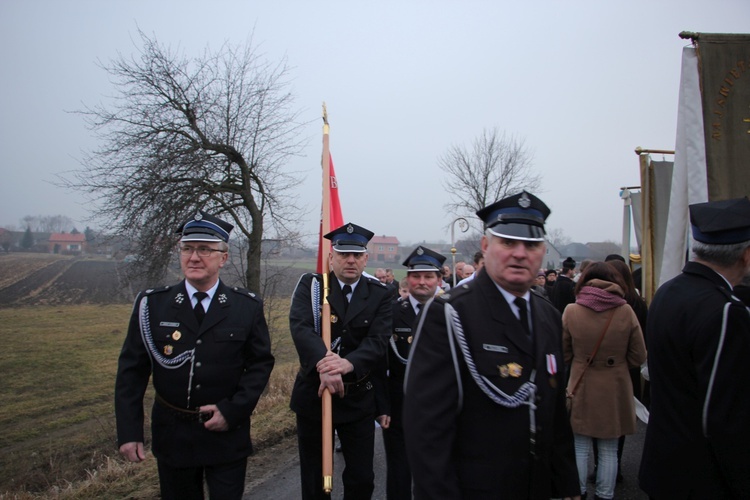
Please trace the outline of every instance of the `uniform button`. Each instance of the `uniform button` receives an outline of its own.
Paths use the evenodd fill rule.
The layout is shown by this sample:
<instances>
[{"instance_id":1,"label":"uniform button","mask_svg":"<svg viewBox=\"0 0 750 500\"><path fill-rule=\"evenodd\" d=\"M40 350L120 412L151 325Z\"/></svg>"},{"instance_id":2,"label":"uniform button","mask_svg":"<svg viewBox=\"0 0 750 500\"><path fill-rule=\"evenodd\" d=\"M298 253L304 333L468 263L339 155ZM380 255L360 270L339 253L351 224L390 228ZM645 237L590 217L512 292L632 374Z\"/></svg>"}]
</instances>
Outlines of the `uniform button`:
<instances>
[{"instance_id":1,"label":"uniform button","mask_svg":"<svg viewBox=\"0 0 750 500\"><path fill-rule=\"evenodd\" d=\"M231 332L229 336L232 337L235 335L232 333Z\"/></svg>"},{"instance_id":2,"label":"uniform button","mask_svg":"<svg viewBox=\"0 0 750 500\"><path fill-rule=\"evenodd\" d=\"M199 384L198 383L195 387L196 390L200 390L201 389L201 385Z\"/></svg>"},{"instance_id":3,"label":"uniform button","mask_svg":"<svg viewBox=\"0 0 750 500\"><path fill-rule=\"evenodd\" d=\"M200 345L202 344L202 340L200 339L199 338L196 342L196 345Z\"/></svg>"},{"instance_id":4,"label":"uniform button","mask_svg":"<svg viewBox=\"0 0 750 500\"><path fill-rule=\"evenodd\" d=\"M200 367L202 366L201 362L196 362L196 367Z\"/></svg>"},{"instance_id":5,"label":"uniform button","mask_svg":"<svg viewBox=\"0 0 750 500\"><path fill-rule=\"evenodd\" d=\"M607 360L607 365L611 366L614 365L614 358L610 357Z\"/></svg>"}]
</instances>

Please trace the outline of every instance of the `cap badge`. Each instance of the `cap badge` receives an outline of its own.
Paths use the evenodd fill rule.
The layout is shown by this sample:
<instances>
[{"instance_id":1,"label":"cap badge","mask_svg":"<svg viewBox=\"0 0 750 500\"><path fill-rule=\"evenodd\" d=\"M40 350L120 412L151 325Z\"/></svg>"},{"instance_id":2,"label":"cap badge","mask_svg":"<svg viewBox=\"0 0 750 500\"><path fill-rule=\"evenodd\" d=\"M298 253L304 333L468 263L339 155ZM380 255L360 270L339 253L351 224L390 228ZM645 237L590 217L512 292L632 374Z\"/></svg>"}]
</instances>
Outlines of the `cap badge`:
<instances>
[{"instance_id":1,"label":"cap badge","mask_svg":"<svg viewBox=\"0 0 750 500\"><path fill-rule=\"evenodd\" d=\"M424 254L424 251L422 247L418 247L417 251L417 255L421 255L420 256Z\"/></svg>"},{"instance_id":2,"label":"cap badge","mask_svg":"<svg viewBox=\"0 0 750 500\"><path fill-rule=\"evenodd\" d=\"M531 200L530 199L525 192L521 196L518 201L518 205L523 208L529 208L531 204Z\"/></svg>"},{"instance_id":3,"label":"cap badge","mask_svg":"<svg viewBox=\"0 0 750 500\"><path fill-rule=\"evenodd\" d=\"M352 234L354 231L353 225L349 224L346 229L346 231L348 234Z\"/></svg>"},{"instance_id":4,"label":"cap badge","mask_svg":"<svg viewBox=\"0 0 750 500\"><path fill-rule=\"evenodd\" d=\"M198 221L202 220L203 217L201 213L199 212L194 216L194 220Z\"/></svg>"}]
</instances>

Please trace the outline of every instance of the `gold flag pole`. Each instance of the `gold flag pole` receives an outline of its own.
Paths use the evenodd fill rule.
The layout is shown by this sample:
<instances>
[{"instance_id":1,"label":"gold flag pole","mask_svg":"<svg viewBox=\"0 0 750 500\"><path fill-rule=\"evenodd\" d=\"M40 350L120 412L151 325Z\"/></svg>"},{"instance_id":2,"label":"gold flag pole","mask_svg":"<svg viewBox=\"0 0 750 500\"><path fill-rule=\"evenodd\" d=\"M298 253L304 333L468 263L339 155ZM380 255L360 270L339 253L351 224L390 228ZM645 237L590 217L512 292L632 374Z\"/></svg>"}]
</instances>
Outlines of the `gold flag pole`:
<instances>
[{"instance_id":1,"label":"gold flag pole","mask_svg":"<svg viewBox=\"0 0 750 500\"><path fill-rule=\"evenodd\" d=\"M327 493L331 493L333 486L333 434L332 411L332 396L328 389L324 389L322 396L322 460L323 490ZM322 234L326 234L331 231L330 224L330 172L329 127L325 102L323 105L323 143L322 166L323 173ZM323 299L321 319L321 335L327 350L331 349L331 336L330 305L327 299L330 290L329 279L329 266L330 240L322 238L321 255L323 282Z\"/></svg>"}]
</instances>

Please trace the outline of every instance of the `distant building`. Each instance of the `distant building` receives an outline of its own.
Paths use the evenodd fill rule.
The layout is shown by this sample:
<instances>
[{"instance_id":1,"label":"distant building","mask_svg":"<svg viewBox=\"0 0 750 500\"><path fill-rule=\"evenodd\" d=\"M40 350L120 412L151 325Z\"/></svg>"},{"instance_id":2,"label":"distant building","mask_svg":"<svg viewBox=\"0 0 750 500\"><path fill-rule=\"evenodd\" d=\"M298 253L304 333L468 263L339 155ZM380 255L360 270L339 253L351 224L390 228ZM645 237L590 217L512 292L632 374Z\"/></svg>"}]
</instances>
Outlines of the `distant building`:
<instances>
[{"instance_id":1,"label":"distant building","mask_svg":"<svg viewBox=\"0 0 750 500\"><path fill-rule=\"evenodd\" d=\"M398 238L392 236L373 236L370 241L367 248L370 261L389 263L395 263L400 262L401 258Z\"/></svg>"},{"instance_id":2,"label":"distant building","mask_svg":"<svg viewBox=\"0 0 750 500\"><path fill-rule=\"evenodd\" d=\"M85 236L83 233L52 233L49 238L48 243L49 252L54 254L67 253L73 253L75 254L84 252Z\"/></svg>"},{"instance_id":3,"label":"distant building","mask_svg":"<svg viewBox=\"0 0 750 500\"><path fill-rule=\"evenodd\" d=\"M543 268L548 269L558 269L561 265L562 258L559 250L550 242L546 240L546 252L543 263Z\"/></svg>"}]
</instances>

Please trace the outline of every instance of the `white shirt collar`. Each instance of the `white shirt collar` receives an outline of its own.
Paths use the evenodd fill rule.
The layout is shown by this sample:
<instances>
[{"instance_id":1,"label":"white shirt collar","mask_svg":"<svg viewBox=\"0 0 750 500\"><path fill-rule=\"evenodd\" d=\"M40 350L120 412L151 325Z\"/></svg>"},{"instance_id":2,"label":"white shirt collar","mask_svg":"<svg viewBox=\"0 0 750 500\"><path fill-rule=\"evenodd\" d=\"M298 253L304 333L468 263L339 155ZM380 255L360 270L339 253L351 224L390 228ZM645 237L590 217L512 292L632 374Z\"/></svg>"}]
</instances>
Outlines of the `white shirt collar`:
<instances>
[{"instance_id":1,"label":"white shirt collar","mask_svg":"<svg viewBox=\"0 0 750 500\"><path fill-rule=\"evenodd\" d=\"M213 297L218 287L220 280L217 280L213 287L206 291L208 296L202 300L202 303L206 312ZM185 279L185 284L186 290L191 301L193 309L197 303L197 300L194 296L194 294L199 291L193 286Z\"/></svg>"},{"instance_id":2,"label":"white shirt collar","mask_svg":"<svg viewBox=\"0 0 750 500\"><path fill-rule=\"evenodd\" d=\"M501 286L496 283L494 284L501 293L518 319L520 313L518 308L514 302L518 296L511 293L502 288ZM529 317L531 316L530 311L530 297L531 293L528 290L520 297L525 299L529 305Z\"/></svg>"},{"instance_id":3,"label":"white shirt collar","mask_svg":"<svg viewBox=\"0 0 750 500\"><path fill-rule=\"evenodd\" d=\"M353 284L349 284L352 290L351 295L353 296L354 291L356 288L360 280L359 280ZM344 285L346 285L348 284L341 281L341 280L337 278L338 281L341 289L343 290Z\"/></svg>"},{"instance_id":4,"label":"white shirt collar","mask_svg":"<svg viewBox=\"0 0 750 500\"><path fill-rule=\"evenodd\" d=\"M422 303L417 300L410 294L408 297L409 300L415 313L418 314L419 310L418 305Z\"/></svg>"}]
</instances>

